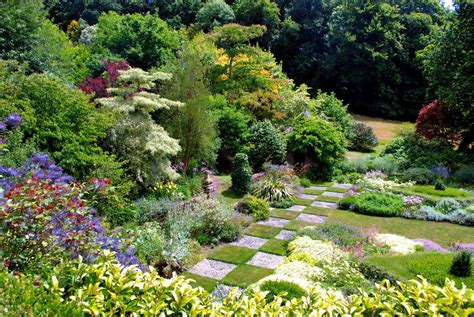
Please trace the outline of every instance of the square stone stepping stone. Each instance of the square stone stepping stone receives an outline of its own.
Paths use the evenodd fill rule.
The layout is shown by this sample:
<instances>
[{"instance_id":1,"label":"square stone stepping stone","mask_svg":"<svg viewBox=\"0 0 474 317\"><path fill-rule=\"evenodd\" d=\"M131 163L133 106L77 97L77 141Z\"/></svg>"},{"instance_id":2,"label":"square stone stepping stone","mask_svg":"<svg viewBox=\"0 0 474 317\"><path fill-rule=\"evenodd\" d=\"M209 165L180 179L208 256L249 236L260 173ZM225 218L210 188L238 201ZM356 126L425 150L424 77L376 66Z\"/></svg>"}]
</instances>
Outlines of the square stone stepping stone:
<instances>
[{"instance_id":1,"label":"square stone stepping stone","mask_svg":"<svg viewBox=\"0 0 474 317\"><path fill-rule=\"evenodd\" d=\"M286 210L297 211L301 211L305 209L306 207L307 206L299 205L294 205L288 208L286 208Z\"/></svg>"},{"instance_id":2,"label":"square stone stepping stone","mask_svg":"<svg viewBox=\"0 0 474 317\"><path fill-rule=\"evenodd\" d=\"M348 189L352 187L352 185L350 184L335 184L331 187L340 188Z\"/></svg>"},{"instance_id":3,"label":"square stone stepping stone","mask_svg":"<svg viewBox=\"0 0 474 317\"><path fill-rule=\"evenodd\" d=\"M343 198L344 194L345 193L333 192L327 191L322 193L323 196L329 196L334 197Z\"/></svg>"},{"instance_id":4,"label":"square stone stepping stone","mask_svg":"<svg viewBox=\"0 0 474 317\"><path fill-rule=\"evenodd\" d=\"M316 199L317 196L315 195L307 194L301 193L303 194L298 194L297 197L299 198L312 200Z\"/></svg>"},{"instance_id":5,"label":"square stone stepping stone","mask_svg":"<svg viewBox=\"0 0 474 317\"><path fill-rule=\"evenodd\" d=\"M316 215L302 213L295 219L300 220L306 222L310 222L314 223L321 224L325 222L327 217Z\"/></svg>"},{"instance_id":6,"label":"square stone stepping stone","mask_svg":"<svg viewBox=\"0 0 474 317\"><path fill-rule=\"evenodd\" d=\"M258 224L282 228L283 227L290 221L286 219L276 218L271 217L268 219L263 221L257 222Z\"/></svg>"},{"instance_id":7,"label":"square stone stepping stone","mask_svg":"<svg viewBox=\"0 0 474 317\"><path fill-rule=\"evenodd\" d=\"M256 237L246 235L242 235L235 242L229 243L232 245L244 247L253 249L257 249L259 248L269 240L267 239Z\"/></svg>"},{"instance_id":8,"label":"square stone stepping stone","mask_svg":"<svg viewBox=\"0 0 474 317\"><path fill-rule=\"evenodd\" d=\"M189 272L195 274L219 280L223 278L236 267L236 265L219 261L207 259L204 259L196 264Z\"/></svg>"},{"instance_id":9,"label":"square stone stepping stone","mask_svg":"<svg viewBox=\"0 0 474 317\"><path fill-rule=\"evenodd\" d=\"M255 255L247 264L270 269L274 269L283 261L284 257L282 256L267 253L263 252L257 252Z\"/></svg>"},{"instance_id":10,"label":"square stone stepping stone","mask_svg":"<svg viewBox=\"0 0 474 317\"><path fill-rule=\"evenodd\" d=\"M295 231L285 230L281 230L279 234L275 236L276 239L287 240L291 240L293 239L295 235Z\"/></svg>"},{"instance_id":11,"label":"square stone stepping stone","mask_svg":"<svg viewBox=\"0 0 474 317\"><path fill-rule=\"evenodd\" d=\"M230 286L222 284L220 284L216 286L211 295L216 298L223 299L228 296L231 290L236 289L237 289L237 295L240 295L242 292L243 291L239 288L234 286Z\"/></svg>"},{"instance_id":12,"label":"square stone stepping stone","mask_svg":"<svg viewBox=\"0 0 474 317\"><path fill-rule=\"evenodd\" d=\"M327 187L323 186L311 186L309 187L308 188L308 189L317 190L326 190Z\"/></svg>"},{"instance_id":13,"label":"square stone stepping stone","mask_svg":"<svg viewBox=\"0 0 474 317\"><path fill-rule=\"evenodd\" d=\"M311 206L325 208L332 209L336 209L337 207L337 203L325 202L318 201L314 201L311 205Z\"/></svg>"}]
</instances>

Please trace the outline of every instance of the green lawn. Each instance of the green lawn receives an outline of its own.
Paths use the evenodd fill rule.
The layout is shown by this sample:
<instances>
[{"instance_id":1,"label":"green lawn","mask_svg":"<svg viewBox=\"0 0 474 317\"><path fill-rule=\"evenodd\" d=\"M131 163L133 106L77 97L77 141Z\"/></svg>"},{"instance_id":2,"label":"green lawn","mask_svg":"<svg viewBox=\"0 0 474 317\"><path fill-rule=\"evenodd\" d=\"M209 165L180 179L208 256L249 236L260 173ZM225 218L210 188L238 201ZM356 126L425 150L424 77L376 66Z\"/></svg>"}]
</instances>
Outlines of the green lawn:
<instances>
[{"instance_id":1,"label":"green lawn","mask_svg":"<svg viewBox=\"0 0 474 317\"><path fill-rule=\"evenodd\" d=\"M295 197L295 205L299 205L308 206L314 201L310 199L305 199L297 197Z\"/></svg>"},{"instance_id":2,"label":"green lawn","mask_svg":"<svg viewBox=\"0 0 474 317\"><path fill-rule=\"evenodd\" d=\"M219 185L217 197L220 200L229 205L233 206L244 196L234 193L231 189L232 183L230 175L221 175L217 176L213 176L218 178L219 180Z\"/></svg>"},{"instance_id":3,"label":"green lawn","mask_svg":"<svg viewBox=\"0 0 474 317\"><path fill-rule=\"evenodd\" d=\"M341 200L341 198L332 196L328 196L320 195L322 196L318 196L316 200L324 202L332 202L336 203Z\"/></svg>"},{"instance_id":4,"label":"green lawn","mask_svg":"<svg viewBox=\"0 0 474 317\"><path fill-rule=\"evenodd\" d=\"M403 193L420 196L429 199L434 200L438 200L444 198L454 198L458 200L474 200L474 193L467 192L456 188L447 187L444 191L434 189L434 186L426 185L416 185L414 186L401 188L396 191Z\"/></svg>"},{"instance_id":5,"label":"green lawn","mask_svg":"<svg viewBox=\"0 0 474 317\"><path fill-rule=\"evenodd\" d=\"M282 229L277 227L268 226L259 224L253 224L244 231L245 234L258 237L265 238L267 239L272 238L278 234Z\"/></svg>"},{"instance_id":6,"label":"green lawn","mask_svg":"<svg viewBox=\"0 0 474 317\"><path fill-rule=\"evenodd\" d=\"M270 211L270 216L273 217L285 219L289 219L290 220L296 218L300 213L296 211L287 210L283 209L274 209Z\"/></svg>"},{"instance_id":7,"label":"green lawn","mask_svg":"<svg viewBox=\"0 0 474 317\"><path fill-rule=\"evenodd\" d=\"M328 187L326 191L333 192L344 193L350 190L346 188L331 187L329 189Z\"/></svg>"},{"instance_id":8,"label":"green lawn","mask_svg":"<svg viewBox=\"0 0 474 317\"><path fill-rule=\"evenodd\" d=\"M188 272L184 272L183 275L186 278L194 280L194 282L191 282L190 285L195 287L199 286L203 288L210 293L211 293L218 283L218 281L214 279L194 274Z\"/></svg>"},{"instance_id":9,"label":"green lawn","mask_svg":"<svg viewBox=\"0 0 474 317\"><path fill-rule=\"evenodd\" d=\"M458 288L463 282L467 287L472 288L474 287L474 274L469 277L462 278L451 275L449 272L452 260L455 254L446 254L434 252L421 252L409 255L404 255L376 256L367 258L365 261L378 267L402 279L407 280L416 278L418 275L422 275L431 282L440 286L444 285L445 278L448 277L456 282Z\"/></svg>"},{"instance_id":10,"label":"green lawn","mask_svg":"<svg viewBox=\"0 0 474 317\"><path fill-rule=\"evenodd\" d=\"M269 239L259 250L261 251L274 254L285 256L287 252L287 247L288 241L277 239Z\"/></svg>"},{"instance_id":11,"label":"green lawn","mask_svg":"<svg viewBox=\"0 0 474 317\"><path fill-rule=\"evenodd\" d=\"M349 211L337 210L329 210L327 214L329 222L338 223L344 223L349 225L367 228L374 226L378 228L381 233L391 233L401 235L410 238L425 238L436 242L444 246L448 246L455 242L470 243L474 242L474 227L463 226L449 223L418 220L395 217L388 218L364 215Z\"/></svg>"},{"instance_id":12,"label":"green lawn","mask_svg":"<svg viewBox=\"0 0 474 317\"><path fill-rule=\"evenodd\" d=\"M245 263L251 259L255 254L257 250L231 245L224 245L224 246L216 248L209 257L209 259L217 260L230 263L237 264L241 264Z\"/></svg>"},{"instance_id":13,"label":"green lawn","mask_svg":"<svg viewBox=\"0 0 474 317\"><path fill-rule=\"evenodd\" d=\"M305 194L318 195L322 194L325 191L323 190L318 190L306 188L305 187L304 192Z\"/></svg>"},{"instance_id":14,"label":"green lawn","mask_svg":"<svg viewBox=\"0 0 474 317\"><path fill-rule=\"evenodd\" d=\"M309 222L307 222L299 220L292 220L284 226L284 229L295 231L297 231L305 227L309 226L313 226L316 224Z\"/></svg>"},{"instance_id":15,"label":"green lawn","mask_svg":"<svg viewBox=\"0 0 474 317\"><path fill-rule=\"evenodd\" d=\"M250 285L269 275L273 273L273 270L254 266L245 264L243 264L238 266L221 280L222 283L228 285L233 286L237 286L243 288L245 288Z\"/></svg>"},{"instance_id":16,"label":"green lawn","mask_svg":"<svg viewBox=\"0 0 474 317\"><path fill-rule=\"evenodd\" d=\"M325 208L321 207L307 206L302 212L302 213L313 214L318 215L327 216L333 213L334 209Z\"/></svg>"}]
</instances>

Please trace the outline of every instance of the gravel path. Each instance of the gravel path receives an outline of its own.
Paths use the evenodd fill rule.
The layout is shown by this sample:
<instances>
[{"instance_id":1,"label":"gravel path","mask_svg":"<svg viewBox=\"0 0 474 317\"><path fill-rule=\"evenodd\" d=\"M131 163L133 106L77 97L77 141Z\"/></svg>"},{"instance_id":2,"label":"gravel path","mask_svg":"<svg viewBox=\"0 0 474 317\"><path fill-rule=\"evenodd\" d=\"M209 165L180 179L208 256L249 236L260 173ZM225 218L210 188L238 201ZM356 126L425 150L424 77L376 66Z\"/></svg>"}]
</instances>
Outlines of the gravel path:
<instances>
[{"instance_id":1,"label":"gravel path","mask_svg":"<svg viewBox=\"0 0 474 317\"><path fill-rule=\"evenodd\" d=\"M255 255L247 264L270 269L274 269L282 262L284 258L283 256L275 255L263 252L257 252Z\"/></svg>"}]
</instances>

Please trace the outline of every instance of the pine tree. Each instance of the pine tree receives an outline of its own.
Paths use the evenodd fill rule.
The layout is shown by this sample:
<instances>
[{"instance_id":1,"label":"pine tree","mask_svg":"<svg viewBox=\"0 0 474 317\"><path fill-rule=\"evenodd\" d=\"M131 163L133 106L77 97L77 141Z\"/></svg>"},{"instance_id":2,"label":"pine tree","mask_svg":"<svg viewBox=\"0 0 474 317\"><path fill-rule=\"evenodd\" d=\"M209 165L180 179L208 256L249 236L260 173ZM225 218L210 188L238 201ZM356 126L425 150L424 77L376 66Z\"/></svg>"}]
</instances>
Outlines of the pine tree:
<instances>
[{"instance_id":1,"label":"pine tree","mask_svg":"<svg viewBox=\"0 0 474 317\"><path fill-rule=\"evenodd\" d=\"M182 106L180 102L170 100L150 91L155 88L157 80L170 80L172 75L167 73L157 72L147 72L137 68L132 68L120 72L116 87L107 89L113 97L97 99L103 106L109 107L123 115L116 125L111 131L109 136L110 148L121 159L126 161L131 172L142 186L147 187L166 179L174 179L178 176L171 168L170 157L175 156L180 150L179 142L168 135L165 129L153 120L151 113L157 110Z\"/></svg>"}]
</instances>

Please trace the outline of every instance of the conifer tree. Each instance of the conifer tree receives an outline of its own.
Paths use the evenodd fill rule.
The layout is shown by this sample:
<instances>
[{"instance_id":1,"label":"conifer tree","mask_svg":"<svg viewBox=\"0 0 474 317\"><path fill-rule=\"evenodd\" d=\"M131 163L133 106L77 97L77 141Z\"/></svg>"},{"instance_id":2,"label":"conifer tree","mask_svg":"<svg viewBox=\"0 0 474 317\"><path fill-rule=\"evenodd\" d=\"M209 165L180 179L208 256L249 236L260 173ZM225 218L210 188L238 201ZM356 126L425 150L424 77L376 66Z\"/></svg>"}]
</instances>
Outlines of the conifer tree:
<instances>
[{"instance_id":1,"label":"conifer tree","mask_svg":"<svg viewBox=\"0 0 474 317\"><path fill-rule=\"evenodd\" d=\"M178 176L171 168L170 158L178 153L180 149L179 142L168 135L165 129L153 120L151 113L158 110L181 106L180 102L172 101L152 92L156 85L156 80L170 80L172 75L167 73L157 72L149 72L136 68L119 71L118 86L107 89L113 97L97 99L103 106L109 107L123 115L116 125L111 131L109 136L110 148L121 159L126 161L130 171L141 185L145 187L151 186L162 180L169 179L174 179Z\"/></svg>"}]
</instances>

